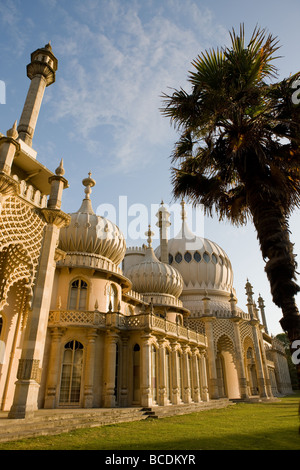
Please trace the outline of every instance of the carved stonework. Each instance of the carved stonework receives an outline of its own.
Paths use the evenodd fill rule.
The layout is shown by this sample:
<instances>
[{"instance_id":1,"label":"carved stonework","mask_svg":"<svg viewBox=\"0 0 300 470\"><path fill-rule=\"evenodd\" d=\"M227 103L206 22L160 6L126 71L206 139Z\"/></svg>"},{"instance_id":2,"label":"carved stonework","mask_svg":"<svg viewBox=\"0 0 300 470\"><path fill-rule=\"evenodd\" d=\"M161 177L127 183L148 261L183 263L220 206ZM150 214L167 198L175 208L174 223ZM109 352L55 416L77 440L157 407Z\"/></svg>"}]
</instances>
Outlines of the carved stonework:
<instances>
[{"instance_id":1,"label":"carved stonework","mask_svg":"<svg viewBox=\"0 0 300 470\"><path fill-rule=\"evenodd\" d=\"M57 209L49 209L45 208L40 210L46 222L50 225L55 225L59 228L66 227L69 225L71 219L70 215L69 215L62 211Z\"/></svg>"},{"instance_id":2,"label":"carved stonework","mask_svg":"<svg viewBox=\"0 0 300 470\"><path fill-rule=\"evenodd\" d=\"M19 182L17 181L13 178L1 171L0 176L0 191L1 197L5 197L13 195L17 195L19 192Z\"/></svg>"},{"instance_id":3,"label":"carved stonework","mask_svg":"<svg viewBox=\"0 0 300 470\"><path fill-rule=\"evenodd\" d=\"M39 367L39 363L40 361L36 359L20 359L18 369L17 375L17 379L22 380L34 380L38 383L40 383L41 375L41 370Z\"/></svg>"}]
</instances>

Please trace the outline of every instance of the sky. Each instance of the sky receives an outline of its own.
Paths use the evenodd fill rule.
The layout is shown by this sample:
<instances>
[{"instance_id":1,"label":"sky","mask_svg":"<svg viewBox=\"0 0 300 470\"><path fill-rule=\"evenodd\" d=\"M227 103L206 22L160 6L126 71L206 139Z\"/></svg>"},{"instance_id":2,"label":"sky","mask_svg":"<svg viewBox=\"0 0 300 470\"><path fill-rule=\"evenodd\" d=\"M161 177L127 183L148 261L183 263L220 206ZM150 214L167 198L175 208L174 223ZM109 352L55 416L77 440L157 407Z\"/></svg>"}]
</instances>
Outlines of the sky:
<instances>
[{"instance_id":1,"label":"sky","mask_svg":"<svg viewBox=\"0 0 300 470\"><path fill-rule=\"evenodd\" d=\"M95 212L106 216L118 224L125 234L128 247L146 243L145 233L150 222L154 233L153 247L158 245L158 231L155 214L161 199L176 210L179 201L173 200L171 177L171 154L178 136L168 119L159 112L163 104L162 95L178 88L189 90L188 76L192 61L205 50L229 45L229 31L243 23L248 38L257 24L278 38L281 46L276 64L279 72L278 80L300 71L299 45L300 41L300 4L298 0L251 0L209 0L0 0L0 79L5 85L5 102L0 104L0 132L5 133L20 117L30 82L26 75L26 66L30 60L30 54L50 41L59 65L55 83L46 89L33 141L33 147L38 153L37 159L54 172L62 157L69 188L64 191L62 210L73 213L80 207L83 194L82 180L90 171L96 183L91 196ZM220 245L228 255L233 267L235 288L239 306L247 312L245 286L248 277L253 287L255 301L260 294L264 298L269 332L275 335L282 332L280 324L281 312L273 303L255 231L250 221L245 227L235 228L226 221L200 216L187 206L190 216L190 225L193 230ZM291 239L299 259L300 241L299 211L295 211L290 218ZM175 219L169 235L174 236L175 224Z\"/></svg>"}]
</instances>

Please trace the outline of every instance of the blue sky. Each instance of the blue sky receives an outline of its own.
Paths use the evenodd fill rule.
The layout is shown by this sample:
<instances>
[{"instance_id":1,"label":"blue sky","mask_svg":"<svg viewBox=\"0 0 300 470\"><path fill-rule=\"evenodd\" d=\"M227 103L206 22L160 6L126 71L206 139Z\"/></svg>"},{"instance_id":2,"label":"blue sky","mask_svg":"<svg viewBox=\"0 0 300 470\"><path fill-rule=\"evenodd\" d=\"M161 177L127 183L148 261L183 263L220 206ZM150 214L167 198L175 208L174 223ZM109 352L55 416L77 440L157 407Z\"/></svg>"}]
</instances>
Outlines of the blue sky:
<instances>
[{"instance_id":1,"label":"blue sky","mask_svg":"<svg viewBox=\"0 0 300 470\"><path fill-rule=\"evenodd\" d=\"M97 183L93 190L92 197L94 209L109 204L116 209L116 223L126 216L128 223L137 223L138 209L147 210L149 220L152 206L162 200L172 204L171 167L170 155L177 137L168 120L158 111L162 104L161 94L172 88L188 88L187 78L192 62L203 50L228 44L229 38L228 31L244 22L248 37L257 24L277 36L281 45L277 62L280 79L300 70L299 50L300 36L299 20L300 5L298 0L245 1L227 0L84 0L0 0L0 79L6 84L6 104L0 104L0 132L5 133L15 120L19 120L29 85L26 70L31 52L51 41L54 53L59 60L56 82L46 90L33 142L39 160L54 171L62 157L70 187L64 192L63 209L69 213L79 208L83 194L81 182L90 170ZM218 243L228 254L232 262L239 307L246 309L245 284L248 277L254 288L256 300L260 293L265 299L269 330L275 334L282 332L279 323L281 314L272 302L256 235L251 224L238 229L225 222L220 224L216 218L205 218L201 230L204 236ZM299 254L299 210L290 219L291 237L295 245L295 252ZM127 239L128 246L145 243L145 239ZM140 234L146 231L148 222L144 216Z\"/></svg>"}]
</instances>

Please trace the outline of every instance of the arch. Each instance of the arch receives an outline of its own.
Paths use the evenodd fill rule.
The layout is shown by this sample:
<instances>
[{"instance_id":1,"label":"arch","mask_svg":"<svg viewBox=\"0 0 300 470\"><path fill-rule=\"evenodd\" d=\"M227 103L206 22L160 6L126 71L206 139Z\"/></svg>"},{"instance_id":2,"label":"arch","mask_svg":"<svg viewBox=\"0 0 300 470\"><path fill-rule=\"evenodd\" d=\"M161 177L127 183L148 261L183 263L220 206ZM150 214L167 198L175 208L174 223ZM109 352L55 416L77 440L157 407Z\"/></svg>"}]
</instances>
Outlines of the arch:
<instances>
[{"instance_id":1,"label":"arch","mask_svg":"<svg viewBox=\"0 0 300 470\"><path fill-rule=\"evenodd\" d=\"M235 354L233 342L229 336L224 334L219 337L217 344L216 366L218 382L219 392L219 397L235 398L240 398L239 382L237 368L235 362Z\"/></svg>"},{"instance_id":2,"label":"arch","mask_svg":"<svg viewBox=\"0 0 300 470\"><path fill-rule=\"evenodd\" d=\"M88 285L87 281L79 277L70 282L69 289L68 310L78 310L83 311L87 309L88 291Z\"/></svg>"},{"instance_id":3,"label":"arch","mask_svg":"<svg viewBox=\"0 0 300 470\"><path fill-rule=\"evenodd\" d=\"M60 394L59 401L60 405L78 405L79 407L80 402L81 390L82 374L83 352L84 347L83 347L82 343L76 340L71 340L66 343L65 342L63 355L60 388Z\"/></svg>"},{"instance_id":4,"label":"arch","mask_svg":"<svg viewBox=\"0 0 300 470\"><path fill-rule=\"evenodd\" d=\"M259 390L257 372L256 363L255 352L253 346L248 343L248 347L245 351L246 367L246 372L248 387L248 392L250 396L254 396L259 395Z\"/></svg>"},{"instance_id":5,"label":"arch","mask_svg":"<svg viewBox=\"0 0 300 470\"><path fill-rule=\"evenodd\" d=\"M3 245L0 254L0 311L7 304L8 292L12 285L17 282L23 280L28 284L32 282L34 275L34 266L28 251L22 243L12 242L5 245Z\"/></svg>"}]
</instances>

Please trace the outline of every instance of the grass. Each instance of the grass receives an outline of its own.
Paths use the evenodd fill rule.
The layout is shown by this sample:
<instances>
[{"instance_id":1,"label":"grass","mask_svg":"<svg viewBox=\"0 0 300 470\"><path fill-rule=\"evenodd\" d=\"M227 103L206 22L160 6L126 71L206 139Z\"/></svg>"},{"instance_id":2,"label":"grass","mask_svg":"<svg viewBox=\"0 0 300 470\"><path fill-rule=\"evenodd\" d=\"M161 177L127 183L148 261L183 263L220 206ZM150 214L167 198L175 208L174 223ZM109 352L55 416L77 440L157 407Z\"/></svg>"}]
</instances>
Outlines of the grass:
<instances>
[{"instance_id":1,"label":"grass","mask_svg":"<svg viewBox=\"0 0 300 470\"><path fill-rule=\"evenodd\" d=\"M5 443L0 443L0 450L166 450L300 450L299 418L298 407L299 409L300 391L294 395L269 403L241 403L222 409L210 410L181 416L177 416L156 420L147 420L79 430L54 436L44 436Z\"/></svg>"}]
</instances>

